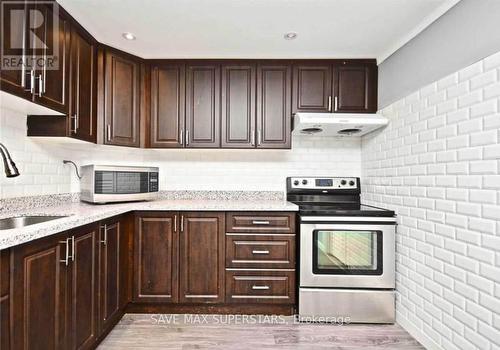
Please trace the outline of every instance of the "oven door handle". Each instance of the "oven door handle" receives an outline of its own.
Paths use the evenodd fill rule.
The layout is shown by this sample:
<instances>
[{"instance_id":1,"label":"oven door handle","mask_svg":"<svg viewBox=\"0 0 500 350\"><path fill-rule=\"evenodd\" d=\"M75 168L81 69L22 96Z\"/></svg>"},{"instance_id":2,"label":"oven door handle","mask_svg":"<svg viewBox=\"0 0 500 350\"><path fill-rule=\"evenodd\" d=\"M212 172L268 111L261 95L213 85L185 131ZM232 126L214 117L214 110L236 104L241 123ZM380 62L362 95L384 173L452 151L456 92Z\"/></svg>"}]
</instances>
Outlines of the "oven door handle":
<instances>
[{"instance_id":1,"label":"oven door handle","mask_svg":"<svg viewBox=\"0 0 500 350\"><path fill-rule=\"evenodd\" d=\"M301 216L300 221L304 223L314 223L337 224L345 224L346 222L360 224L360 225L367 224L396 224L397 222L396 217L362 217L332 216Z\"/></svg>"}]
</instances>

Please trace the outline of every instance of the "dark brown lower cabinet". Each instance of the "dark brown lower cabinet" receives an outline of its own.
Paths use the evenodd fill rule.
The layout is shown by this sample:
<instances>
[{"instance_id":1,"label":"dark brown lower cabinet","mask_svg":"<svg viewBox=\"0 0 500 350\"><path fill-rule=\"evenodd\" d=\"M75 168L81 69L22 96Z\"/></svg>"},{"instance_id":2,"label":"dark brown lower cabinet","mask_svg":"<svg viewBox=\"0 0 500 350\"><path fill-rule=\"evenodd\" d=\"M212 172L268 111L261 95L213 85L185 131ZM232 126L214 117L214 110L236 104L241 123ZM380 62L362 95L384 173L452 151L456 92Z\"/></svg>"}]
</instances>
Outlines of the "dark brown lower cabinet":
<instances>
[{"instance_id":1,"label":"dark brown lower cabinet","mask_svg":"<svg viewBox=\"0 0 500 350\"><path fill-rule=\"evenodd\" d=\"M124 233L122 229L120 221L112 220L101 224L100 231L100 244L99 255L100 277L100 308L99 319L101 332L107 332L121 318L124 304L122 288L125 288L123 279L124 275L122 271L125 267L121 262L126 261L125 257L127 253L122 249L126 246Z\"/></svg>"},{"instance_id":2,"label":"dark brown lower cabinet","mask_svg":"<svg viewBox=\"0 0 500 350\"><path fill-rule=\"evenodd\" d=\"M224 226L225 217L224 213L196 212L181 213L179 268L180 279L179 294L179 300L183 303L220 303L224 301L224 271L225 263L224 248L225 244L224 235Z\"/></svg>"},{"instance_id":3,"label":"dark brown lower cabinet","mask_svg":"<svg viewBox=\"0 0 500 350\"><path fill-rule=\"evenodd\" d=\"M10 349L10 314L11 316L10 307L10 249L0 250L0 349Z\"/></svg>"},{"instance_id":4,"label":"dark brown lower cabinet","mask_svg":"<svg viewBox=\"0 0 500 350\"><path fill-rule=\"evenodd\" d=\"M84 226L70 231L31 242L12 248L13 282L12 318L13 326L12 349L90 349L95 347L97 343L121 318L125 306L129 301L126 284L131 282L127 275L131 260L128 252L131 248L128 232L125 218L107 220L101 226L97 223Z\"/></svg>"},{"instance_id":5,"label":"dark brown lower cabinet","mask_svg":"<svg viewBox=\"0 0 500 350\"><path fill-rule=\"evenodd\" d=\"M173 303L178 302L178 254L179 232L178 213L142 213L136 220L136 233L134 237L135 250L134 255L134 272L135 277L134 286L134 302Z\"/></svg>"},{"instance_id":6,"label":"dark brown lower cabinet","mask_svg":"<svg viewBox=\"0 0 500 350\"><path fill-rule=\"evenodd\" d=\"M12 297L13 327L12 347L16 349L65 349L67 342L66 332L68 327L66 315L67 307L67 285L70 259L69 254L71 246L67 233L32 242L13 248L13 287L15 292Z\"/></svg>"},{"instance_id":7,"label":"dark brown lower cabinet","mask_svg":"<svg viewBox=\"0 0 500 350\"><path fill-rule=\"evenodd\" d=\"M133 312L188 312L263 313L277 312L291 314L295 301L295 234L291 225L283 223L287 233L263 232L250 226L247 233L230 232L235 228L229 223L226 234L226 218L240 217L243 213L203 212L139 212L134 215L123 215L14 247L0 252L0 325L2 349L90 349L95 347L120 319L129 305ZM252 226L281 219L285 213L253 213ZM263 217L268 221L256 220Z\"/></svg>"},{"instance_id":8,"label":"dark brown lower cabinet","mask_svg":"<svg viewBox=\"0 0 500 350\"><path fill-rule=\"evenodd\" d=\"M71 238L72 252L72 260L69 265L70 271L69 279L70 283L69 292L69 323L68 336L69 344L68 348L73 349L88 349L92 347L96 341L98 336L98 250L99 237L97 225L90 226L74 231Z\"/></svg>"}]
</instances>

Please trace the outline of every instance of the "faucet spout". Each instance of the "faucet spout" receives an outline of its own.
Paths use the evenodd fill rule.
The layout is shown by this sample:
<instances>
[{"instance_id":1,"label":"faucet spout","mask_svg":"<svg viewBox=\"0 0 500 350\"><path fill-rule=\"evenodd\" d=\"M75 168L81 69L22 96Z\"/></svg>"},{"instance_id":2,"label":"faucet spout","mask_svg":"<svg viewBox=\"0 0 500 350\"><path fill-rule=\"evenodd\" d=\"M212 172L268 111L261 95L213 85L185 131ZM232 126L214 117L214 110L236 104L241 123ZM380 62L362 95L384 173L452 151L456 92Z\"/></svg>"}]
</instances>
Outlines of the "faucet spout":
<instances>
[{"instance_id":1,"label":"faucet spout","mask_svg":"<svg viewBox=\"0 0 500 350\"><path fill-rule=\"evenodd\" d=\"M0 153L2 157L3 160L5 173L7 177L16 177L20 175L20 174L16 166L16 165L12 159L8 150L1 142L0 144Z\"/></svg>"}]
</instances>

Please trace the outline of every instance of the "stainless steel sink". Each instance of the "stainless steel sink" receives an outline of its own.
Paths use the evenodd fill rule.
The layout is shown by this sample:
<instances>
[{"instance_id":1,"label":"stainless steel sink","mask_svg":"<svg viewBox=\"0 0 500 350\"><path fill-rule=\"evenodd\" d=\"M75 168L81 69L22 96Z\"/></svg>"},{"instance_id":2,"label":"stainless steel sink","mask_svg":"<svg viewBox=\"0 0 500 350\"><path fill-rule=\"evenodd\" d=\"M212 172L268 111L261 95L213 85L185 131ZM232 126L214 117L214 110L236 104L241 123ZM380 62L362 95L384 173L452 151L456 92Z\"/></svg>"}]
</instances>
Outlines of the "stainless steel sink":
<instances>
[{"instance_id":1,"label":"stainless steel sink","mask_svg":"<svg viewBox=\"0 0 500 350\"><path fill-rule=\"evenodd\" d=\"M67 216L18 216L20 217L15 217L0 219L0 230L6 230L16 228L20 228L49 221L59 219Z\"/></svg>"}]
</instances>

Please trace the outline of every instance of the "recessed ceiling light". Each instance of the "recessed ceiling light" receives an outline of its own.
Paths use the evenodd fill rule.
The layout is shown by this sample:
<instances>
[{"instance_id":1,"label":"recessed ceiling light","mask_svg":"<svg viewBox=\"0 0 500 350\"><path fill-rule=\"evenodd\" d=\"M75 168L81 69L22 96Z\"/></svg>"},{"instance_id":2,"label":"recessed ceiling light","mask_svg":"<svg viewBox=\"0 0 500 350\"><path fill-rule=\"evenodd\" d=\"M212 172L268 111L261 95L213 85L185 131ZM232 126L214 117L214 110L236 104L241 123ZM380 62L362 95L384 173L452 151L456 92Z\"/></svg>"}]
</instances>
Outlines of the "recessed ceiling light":
<instances>
[{"instance_id":1,"label":"recessed ceiling light","mask_svg":"<svg viewBox=\"0 0 500 350\"><path fill-rule=\"evenodd\" d=\"M298 34L295 32L289 32L284 34L284 39L287 40L292 40L297 38Z\"/></svg>"},{"instance_id":2,"label":"recessed ceiling light","mask_svg":"<svg viewBox=\"0 0 500 350\"><path fill-rule=\"evenodd\" d=\"M135 35L129 32L125 32L123 33L122 34L123 38L125 38L127 40L134 40L136 39Z\"/></svg>"}]
</instances>

